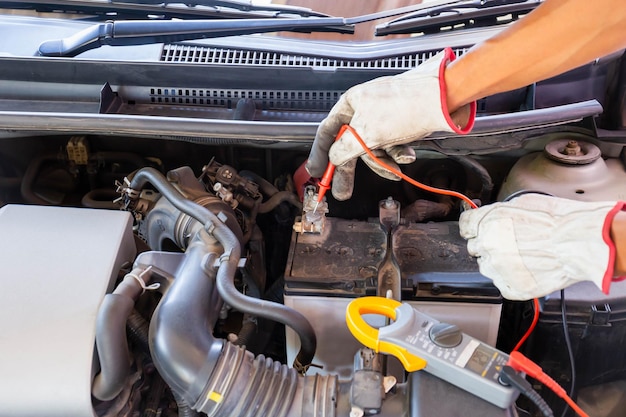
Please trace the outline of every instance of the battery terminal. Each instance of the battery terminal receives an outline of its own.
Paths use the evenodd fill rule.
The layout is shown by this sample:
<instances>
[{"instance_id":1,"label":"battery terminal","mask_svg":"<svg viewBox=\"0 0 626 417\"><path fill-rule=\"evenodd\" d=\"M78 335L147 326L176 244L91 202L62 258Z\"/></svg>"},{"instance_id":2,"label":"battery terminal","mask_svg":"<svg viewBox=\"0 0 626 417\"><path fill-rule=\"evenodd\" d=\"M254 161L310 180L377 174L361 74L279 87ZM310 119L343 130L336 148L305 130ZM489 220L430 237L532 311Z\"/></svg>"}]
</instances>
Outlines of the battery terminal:
<instances>
[{"instance_id":1,"label":"battery terminal","mask_svg":"<svg viewBox=\"0 0 626 417\"><path fill-rule=\"evenodd\" d=\"M293 227L296 232L301 233L311 233L320 234L323 232L326 219L326 215L328 212L328 205L324 197L320 202L318 193L315 186L307 186L304 193L303 206L303 211L300 221L295 222Z\"/></svg>"}]
</instances>

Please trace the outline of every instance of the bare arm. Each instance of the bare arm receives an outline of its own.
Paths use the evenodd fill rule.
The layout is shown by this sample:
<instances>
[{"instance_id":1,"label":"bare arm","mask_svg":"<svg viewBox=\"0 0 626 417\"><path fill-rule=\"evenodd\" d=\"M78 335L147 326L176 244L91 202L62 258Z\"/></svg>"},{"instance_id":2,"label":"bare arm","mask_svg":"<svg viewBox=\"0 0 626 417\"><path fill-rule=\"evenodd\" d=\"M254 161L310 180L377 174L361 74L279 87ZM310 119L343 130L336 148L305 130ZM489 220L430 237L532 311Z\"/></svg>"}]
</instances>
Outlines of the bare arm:
<instances>
[{"instance_id":1,"label":"bare arm","mask_svg":"<svg viewBox=\"0 0 626 417\"><path fill-rule=\"evenodd\" d=\"M626 212L618 212L613 220L610 233L616 248L616 257L614 267L614 276L626 276Z\"/></svg>"},{"instance_id":2,"label":"bare arm","mask_svg":"<svg viewBox=\"0 0 626 417\"><path fill-rule=\"evenodd\" d=\"M622 0L547 0L542 5L507 29L490 39L476 46L448 66L445 75L449 108L451 112L472 101L489 95L522 87L554 76L626 47L626 3Z\"/></svg>"}]
</instances>

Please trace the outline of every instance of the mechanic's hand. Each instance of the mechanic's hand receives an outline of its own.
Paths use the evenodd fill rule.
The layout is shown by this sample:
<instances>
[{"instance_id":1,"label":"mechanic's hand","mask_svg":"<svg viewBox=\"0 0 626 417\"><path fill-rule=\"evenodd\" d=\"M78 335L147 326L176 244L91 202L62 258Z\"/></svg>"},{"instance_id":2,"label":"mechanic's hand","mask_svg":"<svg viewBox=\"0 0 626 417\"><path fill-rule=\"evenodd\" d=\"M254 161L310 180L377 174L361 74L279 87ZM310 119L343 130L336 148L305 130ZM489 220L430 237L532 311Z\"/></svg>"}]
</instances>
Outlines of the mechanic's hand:
<instances>
[{"instance_id":1,"label":"mechanic's hand","mask_svg":"<svg viewBox=\"0 0 626 417\"><path fill-rule=\"evenodd\" d=\"M415 159L414 150L405 144L423 138L436 131L467 133L472 129L476 110L475 103L465 106L450 116L446 102L446 91L443 76L446 65L455 58L452 50L446 49L414 69L396 76L382 77L353 87L346 91L319 126L306 167L311 177L321 177L330 160L337 168L334 177L332 191L336 199L345 200L351 197L357 156L361 157L377 173L386 178L399 180L399 178L377 165L367 155L351 133L347 132L335 143L335 137L343 124L351 125L371 149L376 149L375 154L389 164L395 167L397 163L412 163Z\"/></svg>"},{"instance_id":2,"label":"mechanic's hand","mask_svg":"<svg viewBox=\"0 0 626 417\"><path fill-rule=\"evenodd\" d=\"M610 226L616 213L626 206L625 202L582 202L537 194L526 194L504 203L496 203L463 212L460 219L460 233L468 242L468 252L477 257L481 273L492 280L505 298L512 300L526 300L543 296L566 287L578 281L591 281L606 294L613 277L615 254L615 246L610 236Z\"/></svg>"}]
</instances>

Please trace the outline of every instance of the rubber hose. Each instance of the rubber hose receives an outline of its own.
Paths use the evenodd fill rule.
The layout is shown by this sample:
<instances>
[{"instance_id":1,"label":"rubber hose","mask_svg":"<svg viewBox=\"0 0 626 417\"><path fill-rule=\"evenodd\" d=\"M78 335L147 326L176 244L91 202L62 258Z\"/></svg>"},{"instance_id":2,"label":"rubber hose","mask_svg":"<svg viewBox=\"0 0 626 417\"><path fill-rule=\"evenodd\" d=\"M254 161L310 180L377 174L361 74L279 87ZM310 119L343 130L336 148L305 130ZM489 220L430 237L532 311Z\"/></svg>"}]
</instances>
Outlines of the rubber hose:
<instances>
[{"instance_id":1,"label":"rubber hose","mask_svg":"<svg viewBox=\"0 0 626 417\"><path fill-rule=\"evenodd\" d=\"M252 181L256 183L259 187L261 191L264 195L271 196L279 192L279 190L271 183L264 178L252 171L243 170L239 172L239 175Z\"/></svg>"},{"instance_id":2,"label":"rubber hose","mask_svg":"<svg viewBox=\"0 0 626 417\"><path fill-rule=\"evenodd\" d=\"M117 294L107 294L101 304L96 323L96 343L101 371L94 379L92 389L93 397L103 401L113 400L122 390L129 373L129 357L125 326L126 321L134 306L132 298Z\"/></svg>"},{"instance_id":3,"label":"rubber hose","mask_svg":"<svg viewBox=\"0 0 626 417\"><path fill-rule=\"evenodd\" d=\"M260 205L259 209L259 213L265 213L269 212L273 210L279 205L284 202L288 202L289 203L300 210L302 210L302 204L296 195L289 191L281 191L271 196L271 197L266 201Z\"/></svg>"},{"instance_id":4,"label":"rubber hose","mask_svg":"<svg viewBox=\"0 0 626 417\"><path fill-rule=\"evenodd\" d=\"M245 313L242 320L242 326L237 336L237 340L233 343L237 346L249 346L251 341L256 334L257 330L257 326L256 321L250 314Z\"/></svg>"},{"instance_id":5,"label":"rubber hose","mask_svg":"<svg viewBox=\"0 0 626 417\"><path fill-rule=\"evenodd\" d=\"M480 197L483 204L490 201L490 196L494 186L493 181L488 171L479 163L474 159L470 157L463 155L448 155L448 157L460 163L464 166L470 169L476 173L479 177L481 181L481 193Z\"/></svg>"},{"instance_id":6,"label":"rubber hose","mask_svg":"<svg viewBox=\"0 0 626 417\"><path fill-rule=\"evenodd\" d=\"M238 237L214 214L207 209L183 197L181 193L169 183L161 173L153 168L144 168L136 172L131 181L130 186L133 190L141 190L147 181L156 187L159 192L179 210L199 221L207 227L212 227L211 233L223 246L225 258L221 263L216 273L216 285L219 293L223 300L232 307L242 312L274 320L291 327L300 337L301 348L294 362L294 367L300 372L304 372L311 363L316 349L316 338L314 330L308 320L299 312L283 305L248 297L238 291L234 284L234 280L241 255L241 248Z\"/></svg>"},{"instance_id":7,"label":"rubber hose","mask_svg":"<svg viewBox=\"0 0 626 417\"><path fill-rule=\"evenodd\" d=\"M23 199L28 203L40 205L52 205L53 203L40 197L34 193L33 186L42 164L47 160L57 160L57 154L51 154L39 156L31 160L22 179L21 188L21 194Z\"/></svg>"},{"instance_id":8,"label":"rubber hose","mask_svg":"<svg viewBox=\"0 0 626 417\"><path fill-rule=\"evenodd\" d=\"M192 409L189 405L176 391L172 390L172 393L176 402L178 410L178 417L199 417L200 413Z\"/></svg>"},{"instance_id":9,"label":"rubber hose","mask_svg":"<svg viewBox=\"0 0 626 417\"><path fill-rule=\"evenodd\" d=\"M83 196L81 200L81 204L85 207L97 209L119 209L120 205L112 201L119 196L114 190L104 189L95 189L90 191Z\"/></svg>"},{"instance_id":10,"label":"rubber hose","mask_svg":"<svg viewBox=\"0 0 626 417\"><path fill-rule=\"evenodd\" d=\"M230 252L228 260L221 263L216 276L216 284L219 294L226 303L237 310L277 321L290 327L300 336L301 348L294 362L294 366L299 372L304 373L313 360L316 348L316 338L315 333L310 323L301 313L286 306L259 299L248 297L239 292L234 284L234 279L241 254L239 245L233 233L225 227L215 227L213 234L223 246L226 254Z\"/></svg>"},{"instance_id":11,"label":"rubber hose","mask_svg":"<svg viewBox=\"0 0 626 417\"><path fill-rule=\"evenodd\" d=\"M247 228L248 228L246 232L243 236L242 241L246 245L249 241L256 225L256 219L259 211L260 203L261 198L258 198L255 202L252 208L248 217L247 224Z\"/></svg>"},{"instance_id":12,"label":"rubber hose","mask_svg":"<svg viewBox=\"0 0 626 417\"><path fill-rule=\"evenodd\" d=\"M296 195L288 191L280 191L271 183L257 174L251 171L240 171L240 175L243 177L253 181L258 184L262 193L270 198L266 202L261 204L259 211L261 213L266 213L274 209L282 202L286 201L293 205L300 210L302 210L302 204ZM275 197L276 194L286 193L287 197ZM280 201L276 201L276 199L280 199Z\"/></svg>"},{"instance_id":13,"label":"rubber hose","mask_svg":"<svg viewBox=\"0 0 626 417\"><path fill-rule=\"evenodd\" d=\"M96 344L98 356L100 363L100 373L95 376L92 387L92 395L99 400L106 401L113 399L123 390L129 373L130 357L126 332L126 324L134 306L135 300L142 294L143 290L133 277L126 276L122 282L116 287L113 293L105 295L96 317ZM135 268L132 273L140 273Z\"/></svg>"},{"instance_id":14,"label":"rubber hose","mask_svg":"<svg viewBox=\"0 0 626 417\"><path fill-rule=\"evenodd\" d=\"M132 343L136 345L145 353L149 355L150 354L149 343L149 324L139 312L133 309L126 323L127 331L128 336Z\"/></svg>"}]
</instances>

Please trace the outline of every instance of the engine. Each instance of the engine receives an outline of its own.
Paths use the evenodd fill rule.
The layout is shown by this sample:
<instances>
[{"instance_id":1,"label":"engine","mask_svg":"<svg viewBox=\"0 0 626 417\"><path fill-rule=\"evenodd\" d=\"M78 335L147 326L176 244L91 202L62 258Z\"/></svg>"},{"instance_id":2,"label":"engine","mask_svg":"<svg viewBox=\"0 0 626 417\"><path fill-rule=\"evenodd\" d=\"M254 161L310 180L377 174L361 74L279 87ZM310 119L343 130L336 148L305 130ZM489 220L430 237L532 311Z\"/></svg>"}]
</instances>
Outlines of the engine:
<instances>
[{"instance_id":1,"label":"engine","mask_svg":"<svg viewBox=\"0 0 626 417\"><path fill-rule=\"evenodd\" d=\"M0 415L93 416L225 416L328 417L456 415L497 416L519 415L515 405L497 406L426 371L406 373L402 363L358 342L345 323L348 303L370 295L399 300L483 343L507 351L527 326L528 305L505 302L490 281L481 275L457 230L461 204L448 196L435 196L413 190L405 184L384 182L360 166L354 199L337 203L330 197L318 206L316 186L297 169L306 154L285 152L277 158L286 169L265 178L256 171L265 169L255 150L241 151L237 157L221 154L229 165L212 158L200 164L169 166L168 149L155 146L155 157L108 150L85 154L87 139L73 137L64 144L64 154L44 153L30 161L18 187L5 180L0 222L2 232L1 277L11 277L11 289L0 294L3 353L0 367L4 389L0 395ZM533 149L480 158L423 151L407 173L429 184L461 191L480 203L504 200L521 192L540 192L583 200L620 199L626 175L622 161L614 156L602 158L601 145L580 135L566 138L547 135L532 139ZM365 320L376 328L388 325L383 316L369 315ZM177 150L175 162L198 157Z\"/></svg>"}]
</instances>

